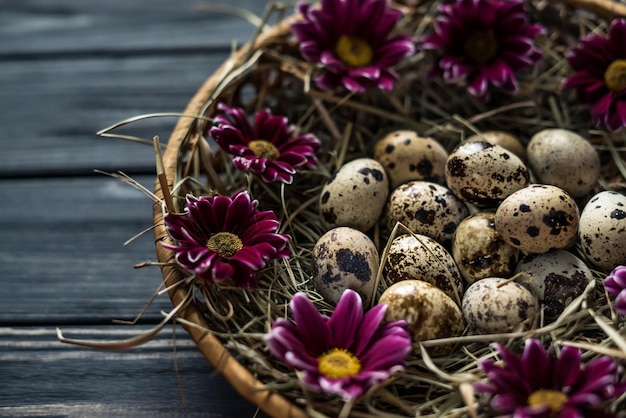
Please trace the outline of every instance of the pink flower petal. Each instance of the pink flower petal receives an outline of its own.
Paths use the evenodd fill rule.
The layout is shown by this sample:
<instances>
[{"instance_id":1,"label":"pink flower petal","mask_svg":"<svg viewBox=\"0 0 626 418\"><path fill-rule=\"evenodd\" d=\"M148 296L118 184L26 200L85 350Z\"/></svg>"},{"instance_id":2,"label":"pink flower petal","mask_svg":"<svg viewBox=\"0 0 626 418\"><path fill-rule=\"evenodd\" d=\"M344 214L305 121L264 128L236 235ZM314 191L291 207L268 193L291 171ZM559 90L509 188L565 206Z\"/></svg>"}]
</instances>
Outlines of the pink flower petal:
<instances>
[{"instance_id":1,"label":"pink flower petal","mask_svg":"<svg viewBox=\"0 0 626 418\"><path fill-rule=\"evenodd\" d=\"M331 348L332 335L330 329L327 325L327 319L317 311L312 303L304 293L298 293L292 297L290 305L291 310L293 313L295 321L304 344L314 356L319 356Z\"/></svg>"},{"instance_id":2,"label":"pink flower petal","mask_svg":"<svg viewBox=\"0 0 626 418\"><path fill-rule=\"evenodd\" d=\"M522 364L526 366L523 370L525 380L534 388L541 387L549 381L553 372L551 359L548 356L548 354L539 341L534 339L528 339L526 342L525 348L521 358ZM531 365L533 367L527 367Z\"/></svg>"},{"instance_id":3,"label":"pink flower petal","mask_svg":"<svg viewBox=\"0 0 626 418\"><path fill-rule=\"evenodd\" d=\"M339 301L326 325L330 328L332 335L331 345L340 348L351 348L353 342L363 317L363 308L360 296L354 290L347 289L343 293Z\"/></svg>"},{"instance_id":4,"label":"pink flower petal","mask_svg":"<svg viewBox=\"0 0 626 418\"><path fill-rule=\"evenodd\" d=\"M561 354L557 360L553 372L555 375L555 382L559 384L562 387L569 387L574 384L580 374L581 354L580 350L573 347L566 346L561 350Z\"/></svg>"},{"instance_id":5,"label":"pink flower petal","mask_svg":"<svg viewBox=\"0 0 626 418\"><path fill-rule=\"evenodd\" d=\"M374 343L368 351L361 357L362 367L366 370L370 370L385 369L394 365L402 365L405 358L412 350L411 342L407 335L406 337L390 336L384 337Z\"/></svg>"},{"instance_id":6,"label":"pink flower petal","mask_svg":"<svg viewBox=\"0 0 626 418\"><path fill-rule=\"evenodd\" d=\"M379 304L370 309L363 317L361 326L358 332L358 336L354 350L354 354L360 358L369 347L372 338L376 333L379 328L387 310L387 305L383 304Z\"/></svg>"}]
</instances>

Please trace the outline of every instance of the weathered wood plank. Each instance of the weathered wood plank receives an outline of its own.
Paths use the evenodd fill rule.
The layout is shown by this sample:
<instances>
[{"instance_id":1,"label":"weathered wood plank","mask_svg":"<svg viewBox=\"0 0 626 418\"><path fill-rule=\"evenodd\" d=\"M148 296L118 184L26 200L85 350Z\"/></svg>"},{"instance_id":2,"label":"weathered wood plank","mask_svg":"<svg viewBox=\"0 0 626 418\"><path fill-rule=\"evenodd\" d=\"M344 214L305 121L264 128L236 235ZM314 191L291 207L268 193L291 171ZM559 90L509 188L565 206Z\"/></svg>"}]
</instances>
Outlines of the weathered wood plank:
<instances>
[{"instance_id":1,"label":"weathered wood plank","mask_svg":"<svg viewBox=\"0 0 626 418\"><path fill-rule=\"evenodd\" d=\"M154 168L153 151L148 147L121 140L96 137L96 132L119 121L142 114L168 112L180 113L200 85L227 57L226 53L205 56L179 57L142 57L138 58L66 60L39 62L0 62L0 110L0 177L47 176L57 174L88 174L94 169L114 169L149 172ZM141 121L117 132L150 139L157 134L166 141L176 121L175 116Z\"/></svg>"},{"instance_id":2,"label":"weathered wood plank","mask_svg":"<svg viewBox=\"0 0 626 418\"><path fill-rule=\"evenodd\" d=\"M172 326L168 326L152 341L138 348L113 352L88 349L58 342L54 327L0 328L0 416L23 417L29 416L100 417L124 416L141 417L168 416L252 417L257 409L238 395L198 352L194 344L180 327L176 327L175 342ZM146 331L146 326L114 327L69 327L61 329L68 338L115 340L125 339ZM186 401L186 407L181 398L181 389Z\"/></svg>"},{"instance_id":3,"label":"weathered wood plank","mask_svg":"<svg viewBox=\"0 0 626 418\"><path fill-rule=\"evenodd\" d=\"M151 151L132 143L97 138L95 132L119 121L139 115L162 112L182 112L197 89L228 57L233 38L240 43L249 40L255 27L247 21L231 14L209 12L211 4L187 0L174 2L162 0L83 2L72 0L30 0L19 2L0 0L0 152L0 178L87 174L94 168L148 173L153 168ZM177 119L170 117L141 122L118 132L150 139L155 135L167 139ZM264 1L239 0L225 3L260 13L265 6Z\"/></svg>"},{"instance_id":4,"label":"weathered wood plank","mask_svg":"<svg viewBox=\"0 0 626 418\"><path fill-rule=\"evenodd\" d=\"M255 0L229 0L207 1L185 0L170 1L166 0L109 0L101 2L94 1L58 0L0 0L0 56L10 57L43 54L65 54L78 51L90 54L96 51L147 50L176 48L228 46L231 40L242 42L248 39L255 29L248 21L231 13L218 13L219 4L240 7L258 15L263 11L266 2Z\"/></svg>"},{"instance_id":5,"label":"weathered wood plank","mask_svg":"<svg viewBox=\"0 0 626 418\"><path fill-rule=\"evenodd\" d=\"M146 331L147 326L103 326L113 319L131 319L140 311L162 281L159 268L132 269L134 264L154 258L154 245L151 232L124 248L123 243L136 233L151 225L152 202L130 186L108 177L91 175L93 169L153 173L154 159L151 148L118 140L97 138L94 132L123 119L145 113L182 111L197 88L227 58L232 39L244 43L255 30L249 22L232 15L199 11L212 6L192 0L110 0L99 2L68 0L0 0L0 210L2 282L0 303L0 416L134 417L177 416L236 417L255 416L256 408L238 396L201 356L184 332L178 328L175 356L172 349L172 334L165 329L155 340L139 348L120 352L104 352L61 344L56 340L55 327L61 325L67 337L121 339ZM120 132L147 138L157 135L167 139L176 118L160 118L138 123ZM145 323L156 323L171 306L167 296L158 297L143 316ZM266 2L253 0L230 0L223 2L260 13ZM154 175L135 177L152 190ZM185 391L187 407L181 402L180 387Z\"/></svg>"},{"instance_id":6,"label":"weathered wood plank","mask_svg":"<svg viewBox=\"0 0 626 418\"><path fill-rule=\"evenodd\" d=\"M15 180L0 181L0 200L3 208L0 212L0 228L4 235L0 243L0 263L2 267L2 288L0 292L0 324L53 323L109 323L113 319L132 319L150 298L161 282L160 270L156 267L133 269L134 264L156 258L153 237L150 231L124 248L124 242L152 224L152 202L137 190L117 180L104 176L87 178ZM165 294L158 298L145 315L148 321L161 320L160 311L172 307ZM144 176L137 179L148 188L153 186L153 176Z\"/></svg>"}]
</instances>

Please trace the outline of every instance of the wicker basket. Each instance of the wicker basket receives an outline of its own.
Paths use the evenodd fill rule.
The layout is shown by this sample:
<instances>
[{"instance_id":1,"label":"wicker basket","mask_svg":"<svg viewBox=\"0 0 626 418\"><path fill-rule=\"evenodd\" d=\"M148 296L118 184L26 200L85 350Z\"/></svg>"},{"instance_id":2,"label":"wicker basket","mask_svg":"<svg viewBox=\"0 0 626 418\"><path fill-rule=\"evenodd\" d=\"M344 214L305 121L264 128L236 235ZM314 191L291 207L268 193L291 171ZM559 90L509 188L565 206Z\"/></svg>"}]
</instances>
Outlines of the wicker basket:
<instances>
[{"instance_id":1,"label":"wicker basket","mask_svg":"<svg viewBox=\"0 0 626 418\"><path fill-rule=\"evenodd\" d=\"M301 410L278 394L267 391L258 390L262 385L246 368L239 363L210 331L204 316L192 303L179 313L180 317L200 327L185 327L201 352L220 374L224 376L238 392L251 402L272 415L276 414L286 417L306 417ZM288 33L290 25L290 21L284 21L259 37L253 44L243 47L228 61L223 64L214 75L209 78L196 94L188 105L184 113L188 115L201 115L222 80L224 71L242 64L251 50L260 48L284 40ZM169 139L163 159L165 176L172 181L180 177L180 146L191 135L198 135L196 121L192 118L181 118ZM154 208L155 240L159 262L170 263L174 260L174 253L159 245L159 242L172 242L163 223L163 208L156 204ZM171 286L185 279L184 274L178 267L171 265L162 267L165 286ZM188 290L181 286L176 286L168 293L175 307L183 301ZM159 182L157 182L155 192L158 197L163 198L163 191ZM168 187L173 187L173 181Z\"/></svg>"},{"instance_id":2,"label":"wicker basket","mask_svg":"<svg viewBox=\"0 0 626 418\"><path fill-rule=\"evenodd\" d=\"M283 72L305 78L307 69L303 67L301 62L281 62L275 58L274 52L294 47L289 25L298 17L290 17L264 31L250 43L244 46L227 61L202 85L185 110L184 115L210 116L215 110L215 103L225 99L244 102L245 86L256 88L255 95L262 95L267 85L260 86L259 80ZM185 304L177 315L203 355L229 382L240 394L271 416L290 417L303 417L308 416L304 408L277 392L264 388L267 382L260 382L247 366L234 357L231 349L225 347L224 342L212 332L202 307L193 302ZM165 196L171 193L181 195L175 189L183 178L194 171L213 180L222 169L221 164L204 146L201 138L207 127L206 119L182 116L169 139L163 159L164 172L169 188ZM155 204L154 208L155 240L157 252L165 284L168 288L170 298L174 306L178 306L186 300L191 284L185 282L186 273L174 263L174 252L161 247L162 242L173 243L163 223L164 211L163 205ZM608 1L562 0L569 9L583 8L602 18L626 15L626 5ZM161 183L157 181L155 194L163 200L164 194ZM202 156L200 164L188 157L195 152Z\"/></svg>"}]
</instances>

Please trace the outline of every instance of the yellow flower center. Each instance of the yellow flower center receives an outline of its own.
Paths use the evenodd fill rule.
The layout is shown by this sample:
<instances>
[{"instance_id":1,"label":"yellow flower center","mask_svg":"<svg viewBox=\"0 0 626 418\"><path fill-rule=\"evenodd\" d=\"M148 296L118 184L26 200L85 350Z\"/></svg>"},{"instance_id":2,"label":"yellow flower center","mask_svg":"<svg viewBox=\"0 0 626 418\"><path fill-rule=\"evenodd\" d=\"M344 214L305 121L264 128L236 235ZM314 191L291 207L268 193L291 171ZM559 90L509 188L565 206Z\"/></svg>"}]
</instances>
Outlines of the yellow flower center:
<instances>
[{"instance_id":1,"label":"yellow flower center","mask_svg":"<svg viewBox=\"0 0 626 418\"><path fill-rule=\"evenodd\" d=\"M362 67L370 63L373 56L373 52L371 46L364 40L360 38L342 35L339 39L335 47L335 51L340 59L346 64L355 68Z\"/></svg>"},{"instance_id":2,"label":"yellow flower center","mask_svg":"<svg viewBox=\"0 0 626 418\"><path fill-rule=\"evenodd\" d=\"M271 143L267 141L259 139L250 141L248 145L249 147L257 157L264 158L271 160L275 160L279 157L280 153L278 149Z\"/></svg>"},{"instance_id":3,"label":"yellow flower center","mask_svg":"<svg viewBox=\"0 0 626 418\"><path fill-rule=\"evenodd\" d=\"M320 373L327 377L334 379L340 379L346 377L355 375L359 373L361 369L361 365L357 357L345 349L339 348L334 348L318 357L318 369Z\"/></svg>"},{"instance_id":4,"label":"yellow flower center","mask_svg":"<svg viewBox=\"0 0 626 418\"><path fill-rule=\"evenodd\" d=\"M243 248L243 244L239 237L234 234L227 232L220 232L211 236L207 242L206 245L207 248L216 252L223 258L228 258L232 256L236 253Z\"/></svg>"},{"instance_id":5,"label":"yellow flower center","mask_svg":"<svg viewBox=\"0 0 626 418\"><path fill-rule=\"evenodd\" d=\"M620 91L626 87L626 59L619 59L612 62L608 67L604 75L605 82L608 88L614 91Z\"/></svg>"},{"instance_id":6,"label":"yellow flower center","mask_svg":"<svg viewBox=\"0 0 626 418\"><path fill-rule=\"evenodd\" d=\"M466 56L470 58L475 64L484 64L493 58L496 54L498 48L498 44L495 36L493 30L487 30L483 31L477 31L473 33L467 38L463 44L463 50Z\"/></svg>"},{"instance_id":7,"label":"yellow flower center","mask_svg":"<svg viewBox=\"0 0 626 418\"><path fill-rule=\"evenodd\" d=\"M554 413L560 412L563 407L567 402L568 398L563 392L555 390L547 389L540 389L530 394L527 400L529 406L536 406L547 405L551 410Z\"/></svg>"}]
</instances>

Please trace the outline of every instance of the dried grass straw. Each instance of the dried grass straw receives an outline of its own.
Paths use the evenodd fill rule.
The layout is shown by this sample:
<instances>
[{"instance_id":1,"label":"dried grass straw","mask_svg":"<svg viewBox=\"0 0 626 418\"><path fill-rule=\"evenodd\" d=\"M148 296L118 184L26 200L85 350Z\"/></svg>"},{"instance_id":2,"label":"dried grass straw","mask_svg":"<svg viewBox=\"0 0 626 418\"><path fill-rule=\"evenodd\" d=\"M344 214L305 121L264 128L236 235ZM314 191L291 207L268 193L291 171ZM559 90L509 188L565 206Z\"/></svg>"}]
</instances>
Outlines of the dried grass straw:
<instances>
[{"instance_id":1,"label":"dried grass straw","mask_svg":"<svg viewBox=\"0 0 626 418\"><path fill-rule=\"evenodd\" d=\"M585 360L607 353L619 358L626 357L624 333L601 286L596 286L602 277L597 271L585 291L555 322L543 325L541 316L513 333L483 336L467 336L423 343L421 352L410 357L409 367L385 387L372 390L356 407L302 390L295 374L270 357L262 340L274 319L288 315L287 305L295 291L306 291L319 309L331 313L332 306L327 305L310 284L310 254L313 244L325 230L318 220L316 202L323 183L343 161L368 154L373 141L394 128L414 129L424 136L433 136L450 149L477 130L504 129L528 140L529 132L554 127L590 132L592 139L612 169L605 169L601 185L615 189L623 188L621 155L624 135L606 139L589 130L587 110L570 95L556 92L568 68L563 58L565 44L590 31L607 28L607 17L626 14L625 5L608 1L562 0L564 6L544 1L529 1L530 13L550 30L542 40L543 62L520 80L521 94L493 108L470 98L457 88L426 80L427 58L420 53L400 65L401 82L395 92L340 96L309 90L311 67L298 58L297 46L289 34L293 16L257 32L255 38L226 61L196 93L176 125L163 156L161 179L155 185L154 230L156 247L165 285L174 306L178 307L177 317L205 356L239 393L270 415L284 417L326 416L383 417L430 416L477 416L471 384L480 377L476 360L494 354L487 344L497 340L517 345L527 337L540 337L556 346L572 345L589 350ZM292 235L292 260L273 263L262 272L255 291L204 285L174 263L174 253L160 246L161 242L172 243L163 223L166 197L171 194L175 209L182 212L185 194L229 193L247 187L265 210L274 210L283 221L283 231ZM319 170L298 174L291 186L260 183L230 168L229 158L210 144L204 135L218 102L243 107L252 112L269 106L274 113L287 115L303 131L313 132L327 145L328 157L322 157ZM401 23L408 32L419 35L429 26L435 2L428 2L415 6L400 5L408 15ZM435 345L454 343L458 349L444 357L429 357L429 349ZM381 252L386 245L390 232L381 227L375 232ZM376 291L380 294L387 285L382 279Z\"/></svg>"}]
</instances>

